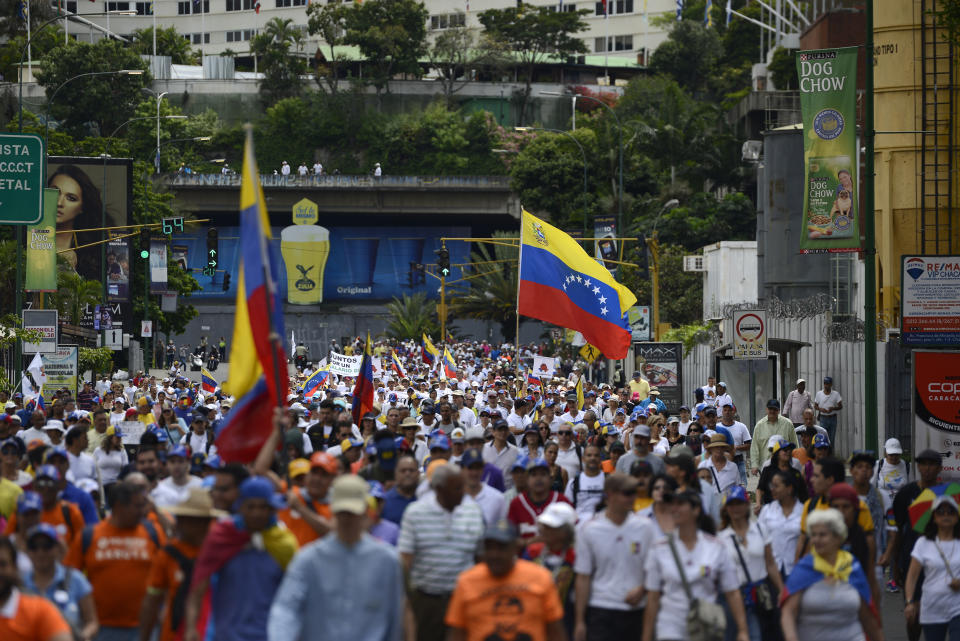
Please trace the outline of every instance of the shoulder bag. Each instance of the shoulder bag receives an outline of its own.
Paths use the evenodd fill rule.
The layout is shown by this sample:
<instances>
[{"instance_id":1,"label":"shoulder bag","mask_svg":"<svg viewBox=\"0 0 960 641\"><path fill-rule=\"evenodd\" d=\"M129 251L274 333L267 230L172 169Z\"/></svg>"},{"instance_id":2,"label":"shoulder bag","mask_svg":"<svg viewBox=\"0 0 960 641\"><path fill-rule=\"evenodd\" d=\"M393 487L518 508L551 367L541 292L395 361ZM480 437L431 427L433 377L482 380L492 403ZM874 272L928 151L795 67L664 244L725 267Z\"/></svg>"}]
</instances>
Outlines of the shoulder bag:
<instances>
[{"instance_id":1,"label":"shoulder bag","mask_svg":"<svg viewBox=\"0 0 960 641\"><path fill-rule=\"evenodd\" d=\"M686 618L687 640L692 641L724 641L727 625L726 615L722 606L714 602L694 598L677 551L675 545L675 536L672 532L668 537L668 544L677 567L685 593L689 602L689 607Z\"/></svg>"},{"instance_id":2,"label":"shoulder bag","mask_svg":"<svg viewBox=\"0 0 960 641\"><path fill-rule=\"evenodd\" d=\"M746 582L741 588L745 606L753 606L758 615L764 617L772 616L778 609L771 587L766 579L753 582L751 577L735 533L730 535L734 543L735 549L746 578Z\"/></svg>"}]
</instances>

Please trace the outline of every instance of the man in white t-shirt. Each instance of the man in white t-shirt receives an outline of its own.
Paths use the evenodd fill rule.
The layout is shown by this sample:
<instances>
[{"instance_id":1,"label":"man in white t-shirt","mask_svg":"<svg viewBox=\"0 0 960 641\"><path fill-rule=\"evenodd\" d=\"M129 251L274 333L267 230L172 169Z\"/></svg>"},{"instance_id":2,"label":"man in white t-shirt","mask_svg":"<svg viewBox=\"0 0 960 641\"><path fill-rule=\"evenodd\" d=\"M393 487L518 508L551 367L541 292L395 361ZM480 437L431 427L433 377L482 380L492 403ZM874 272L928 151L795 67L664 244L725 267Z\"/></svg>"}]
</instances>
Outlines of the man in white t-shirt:
<instances>
[{"instance_id":1,"label":"man in white t-shirt","mask_svg":"<svg viewBox=\"0 0 960 641\"><path fill-rule=\"evenodd\" d=\"M582 459L583 471L575 477L571 477L565 489L565 496L575 508L579 519L582 521L590 518L594 515L596 506L600 503L604 495L604 483L605 475L601 468L600 448L594 444L589 444L582 449Z\"/></svg>"},{"instance_id":2,"label":"man in white t-shirt","mask_svg":"<svg viewBox=\"0 0 960 641\"><path fill-rule=\"evenodd\" d=\"M568 474L568 479L574 479L580 472L582 463L581 459L582 453L577 445L573 442L573 425L568 422L562 422L557 432L558 440L558 453L556 464L566 470Z\"/></svg>"},{"instance_id":3,"label":"man in white t-shirt","mask_svg":"<svg viewBox=\"0 0 960 641\"><path fill-rule=\"evenodd\" d=\"M313 173L317 176L322 175L323 169L323 168L322 164L318 161L316 161L313 166Z\"/></svg>"},{"instance_id":4,"label":"man in white t-shirt","mask_svg":"<svg viewBox=\"0 0 960 641\"><path fill-rule=\"evenodd\" d=\"M689 427L694 421L692 420L690 408L683 404L679 409L679 434L686 436Z\"/></svg>"},{"instance_id":5,"label":"man in white t-shirt","mask_svg":"<svg viewBox=\"0 0 960 641\"><path fill-rule=\"evenodd\" d=\"M561 422L569 422L573 424L582 422L584 413L583 410L577 410L577 395L575 391L571 391L566 394L566 405L564 413L559 416Z\"/></svg>"},{"instance_id":6,"label":"man in white t-shirt","mask_svg":"<svg viewBox=\"0 0 960 641\"><path fill-rule=\"evenodd\" d=\"M650 520L633 514L633 505L636 498L637 480L623 473L613 473L605 477L604 492L607 503L606 509L580 525L576 539L574 570L575 574L575 627L574 638L618 639L637 638L642 625L645 592L643 586L645 561L654 537L653 526Z\"/></svg>"},{"instance_id":7,"label":"man in white t-shirt","mask_svg":"<svg viewBox=\"0 0 960 641\"><path fill-rule=\"evenodd\" d=\"M716 384L716 396L713 403L717 410L721 410L724 405L728 404L732 406L733 402L732 397L728 394L726 383L721 381Z\"/></svg>"},{"instance_id":8,"label":"man in white t-shirt","mask_svg":"<svg viewBox=\"0 0 960 641\"><path fill-rule=\"evenodd\" d=\"M843 409L843 403L842 398L838 392L832 388L833 382L832 377L826 375L823 379L823 386L822 390L818 391L814 399L814 407L819 414L819 423L828 433L831 445L836 442L836 436L838 412Z\"/></svg>"},{"instance_id":9,"label":"man in white t-shirt","mask_svg":"<svg viewBox=\"0 0 960 641\"><path fill-rule=\"evenodd\" d=\"M875 464L872 477L874 485L892 500L899 490L908 483L908 469L906 464L902 459L902 447L900 441L895 438L889 438L884 445L884 455Z\"/></svg>"},{"instance_id":10,"label":"man in white t-shirt","mask_svg":"<svg viewBox=\"0 0 960 641\"><path fill-rule=\"evenodd\" d=\"M492 525L507 517L508 506L503 493L483 482L485 463L481 450L477 448L470 448L465 451L460 461L464 478L464 494L474 500L482 510L485 524Z\"/></svg>"},{"instance_id":11,"label":"man in white t-shirt","mask_svg":"<svg viewBox=\"0 0 960 641\"><path fill-rule=\"evenodd\" d=\"M160 481L151 493L151 497L158 507L165 507L179 504L187 500L191 488L202 486L202 479L189 474L190 464L186 447L178 445L167 454L167 467L170 473L169 477Z\"/></svg>"},{"instance_id":12,"label":"man in white t-shirt","mask_svg":"<svg viewBox=\"0 0 960 641\"><path fill-rule=\"evenodd\" d=\"M703 391L705 403L712 404L716 396L716 380L714 376L709 376L707 385L700 388Z\"/></svg>"},{"instance_id":13,"label":"man in white t-shirt","mask_svg":"<svg viewBox=\"0 0 960 641\"><path fill-rule=\"evenodd\" d=\"M721 419L719 424L728 430L734 439L733 449L734 459L740 475L740 484L746 486L747 482L746 460L748 456L752 440L749 430L745 424L735 420L736 409L732 402L724 404L721 408Z\"/></svg>"}]
</instances>

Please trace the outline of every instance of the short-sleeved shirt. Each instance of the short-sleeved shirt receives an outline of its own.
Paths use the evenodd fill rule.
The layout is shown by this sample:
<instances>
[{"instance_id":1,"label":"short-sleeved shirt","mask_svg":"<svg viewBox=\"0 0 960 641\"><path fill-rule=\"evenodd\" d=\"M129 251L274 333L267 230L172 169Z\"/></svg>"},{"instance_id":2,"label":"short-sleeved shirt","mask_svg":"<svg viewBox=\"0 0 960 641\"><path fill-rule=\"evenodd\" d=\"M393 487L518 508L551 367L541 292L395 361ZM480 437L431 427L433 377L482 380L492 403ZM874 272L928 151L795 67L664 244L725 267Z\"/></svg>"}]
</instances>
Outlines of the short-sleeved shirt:
<instances>
[{"instance_id":1,"label":"short-sleeved shirt","mask_svg":"<svg viewBox=\"0 0 960 641\"><path fill-rule=\"evenodd\" d=\"M954 539L949 541L933 540L921 536L914 545L911 556L923 565L924 576L920 607L920 625L946 623L960 615L960 600L955 592L950 589L951 575L960 577L960 541ZM949 566L949 572L945 565L944 558Z\"/></svg>"},{"instance_id":2,"label":"short-sleeved shirt","mask_svg":"<svg viewBox=\"0 0 960 641\"><path fill-rule=\"evenodd\" d=\"M71 541L77 533L83 529L85 523L83 515L77 505L64 501L58 501L49 509L43 510L41 514L41 522L46 523L54 527L63 541ZM8 535L16 532L18 515L14 513L10 518L4 533ZM69 515L69 522L65 517L65 513Z\"/></svg>"},{"instance_id":3,"label":"short-sleeved shirt","mask_svg":"<svg viewBox=\"0 0 960 641\"><path fill-rule=\"evenodd\" d=\"M626 595L632 590L642 585L647 554L655 535L650 519L630 513L620 525L610 520L605 513L598 513L594 518L582 523L576 537L574 570L576 574L589 575L591 579L589 606L599 608L626 611L640 609L643 605L632 606L625 602Z\"/></svg>"},{"instance_id":4,"label":"short-sleeved shirt","mask_svg":"<svg viewBox=\"0 0 960 641\"><path fill-rule=\"evenodd\" d=\"M381 518L395 523L400 524L404 513L408 506L417 500L416 496L407 497L399 493L395 486L389 490L386 494L381 512Z\"/></svg>"},{"instance_id":5,"label":"short-sleeved shirt","mask_svg":"<svg viewBox=\"0 0 960 641\"><path fill-rule=\"evenodd\" d=\"M165 613L161 628L161 641L173 641L177 638L177 634L172 627L172 613L174 598L184 578L180 565L177 561L164 547L154 556L150 569L147 585L148 593L165 595ZM173 540L169 545L173 546L187 559L195 561L199 554L200 548L186 543L180 540Z\"/></svg>"},{"instance_id":6,"label":"short-sleeved shirt","mask_svg":"<svg viewBox=\"0 0 960 641\"><path fill-rule=\"evenodd\" d=\"M741 585L748 583L748 578L737 552L737 546L749 573L749 582L757 582L768 576L765 553L766 546L772 544L772 533L762 528L756 520L751 520L746 533L746 543L740 540L733 528L729 527L719 532L716 536L724 545L737 571L739 581ZM733 537L737 537L735 546Z\"/></svg>"},{"instance_id":7,"label":"short-sleeved shirt","mask_svg":"<svg viewBox=\"0 0 960 641\"><path fill-rule=\"evenodd\" d=\"M9 518L16 512L17 499L23 491L21 487L15 483L5 478L0 477L0 517Z\"/></svg>"},{"instance_id":8,"label":"short-sleeved shirt","mask_svg":"<svg viewBox=\"0 0 960 641\"><path fill-rule=\"evenodd\" d=\"M58 634L70 632L70 628L56 607L44 597L23 594L15 588L0 612L0 639L7 641L46 641Z\"/></svg>"},{"instance_id":9,"label":"short-sleeved shirt","mask_svg":"<svg viewBox=\"0 0 960 641\"><path fill-rule=\"evenodd\" d=\"M125 529L116 528L108 519L93 526L89 546L84 553L82 533L74 537L64 560L65 564L85 572L94 590L94 600L101 625L112 627L138 627L140 606L146 591L148 578L153 559L159 549L142 523L133 528ZM157 531L158 543L163 544L162 533Z\"/></svg>"},{"instance_id":10,"label":"short-sleeved shirt","mask_svg":"<svg viewBox=\"0 0 960 641\"><path fill-rule=\"evenodd\" d=\"M297 538L298 543L301 547L319 538L320 534L303 519L298 512L290 507L277 511L277 516ZM297 487L301 500L306 504L307 509L327 519L333 518L329 503L312 500L307 492Z\"/></svg>"},{"instance_id":11,"label":"short-sleeved shirt","mask_svg":"<svg viewBox=\"0 0 960 641\"><path fill-rule=\"evenodd\" d=\"M513 568L506 576L494 577L485 563L477 564L460 575L450 601L445 620L446 625L466 631L466 641L484 641L488 639L503 638L502 631L510 630L509 638L533 641L547 641L547 624L563 619L564 612L551 574L541 566L518 558Z\"/></svg>"},{"instance_id":12,"label":"short-sleeved shirt","mask_svg":"<svg viewBox=\"0 0 960 641\"><path fill-rule=\"evenodd\" d=\"M653 545L646 558L644 585L648 591L657 591L664 595L660 600L660 607L656 622L656 638L661 639L686 639L686 615L690 607L674 557L669 547L668 541L665 537ZM675 546L693 597L713 602L719 594L738 589L739 585L736 569L723 544L715 537L699 531L694 549L690 550L680 540L676 540Z\"/></svg>"},{"instance_id":13,"label":"short-sleeved shirt","mask_svg":"<svg viewBox=\"0 0 960 641\"><path fill-rule=\"evenodd\" d=\"M82 624L79 601L92 592L92 587L82 572L68 568L57 562L53 578L42 595L55 604L68 623L79 628ZM33 593L40 594L33 580L33 569L29 572L22 574L23 585Z\"/></svg>"},{"instance_id":14,"label":"short-sleeved shirt","mask_svg":"<svg viewBox=\"0 0 960 641\"><path fill-rule=\"evenodd\" d=\"M544 512L549 505L559 502L571 503L564 495L556 491L551 491L547 498L541 503L534 502L525 491L511 500L506 518L517 527L521 539L533 538L538 531L537 517Z\"/></svg>"},{"instance_id":15,"label":"short-sleeved shirt","mask_svg":"<svg viewBox=\"0 0 960 641\"><path fill-rule=\"evenodd\" d=\"M806 520L812 505L816 505L811 509L818 510L830 509L829 501L826 497L818 496L807 500L804 504L801 519L801 531L806 533ZM857 523L865 534L874 532L874 524L869 509L864 501L860 499Z\"/></svg>"}]
</instances>

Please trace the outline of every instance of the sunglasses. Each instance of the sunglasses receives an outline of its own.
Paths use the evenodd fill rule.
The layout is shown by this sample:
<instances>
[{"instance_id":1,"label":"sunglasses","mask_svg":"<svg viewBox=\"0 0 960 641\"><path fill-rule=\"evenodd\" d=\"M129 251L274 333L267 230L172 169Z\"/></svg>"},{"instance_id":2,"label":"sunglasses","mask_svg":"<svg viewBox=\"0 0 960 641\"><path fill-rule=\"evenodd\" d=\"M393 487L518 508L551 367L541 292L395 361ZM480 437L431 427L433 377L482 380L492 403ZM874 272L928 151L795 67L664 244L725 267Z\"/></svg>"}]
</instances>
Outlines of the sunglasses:
<instances>
[{"instance_id":1,"label":"sunglasses","mask_svg":"<svg viewBox=\"0 0 960 641\"><path fill-rule=\"evenodd\" d=\"M57 482L52 479L46 478L42 479L37 479L34 483L39 487L52 487L56 486Z\"/></svg>"},{"instance_id":2,"label":"sunglasses","mask_svg":"<svg viewBox=\"0 0 960 641\"><path fill-rule=\"evenodd\" d=\"M569 430L560 430L562 431L558 431L558 435L568 435L568 436L573 434L573 432Z\"/></svg>"},{"instance_id":3,"label":"sunglasses","mask_svg":"<svg viewBox=\"0 0 960 641\"><path fill-rule=\"evenodd\" d=\"M42 550L47 551L51 550L55 547L56 543L47 538L43 538L39 540L35 539L28 542L27 546L28 550L33 551Z\"/></svg>"}]
</instances>

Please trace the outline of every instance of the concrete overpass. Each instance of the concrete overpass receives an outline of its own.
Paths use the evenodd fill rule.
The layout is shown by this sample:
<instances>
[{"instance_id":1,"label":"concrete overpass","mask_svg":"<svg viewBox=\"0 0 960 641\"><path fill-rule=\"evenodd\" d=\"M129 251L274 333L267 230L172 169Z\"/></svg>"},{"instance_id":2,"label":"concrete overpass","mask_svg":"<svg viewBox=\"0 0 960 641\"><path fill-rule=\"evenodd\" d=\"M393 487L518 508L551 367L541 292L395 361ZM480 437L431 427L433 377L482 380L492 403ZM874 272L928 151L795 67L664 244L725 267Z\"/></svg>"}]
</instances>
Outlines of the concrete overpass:
<instances>
[{"instance_id":1,"label":"concrete overpass","mask_svg":"<svg viewBox=\"0 0 960 641\"><path fill-rule=\"evenodd\" d=\"M479 228L513 226L520 216L520 201L511 189L508 176L384 176L377 178L366 175L283 176L270 174L260 176L270 214L288 215L295 203L306 197L317 204L320 217L355 215L363 217L353 223L362 223L366 220L404 225L411 220L422 222L441 215L446 223L469 224ZM238 212L240 176L236 174L165 174L154 179L176 195L176 203L181 213L214 218Z\"/></svg>"}]
</instances>

